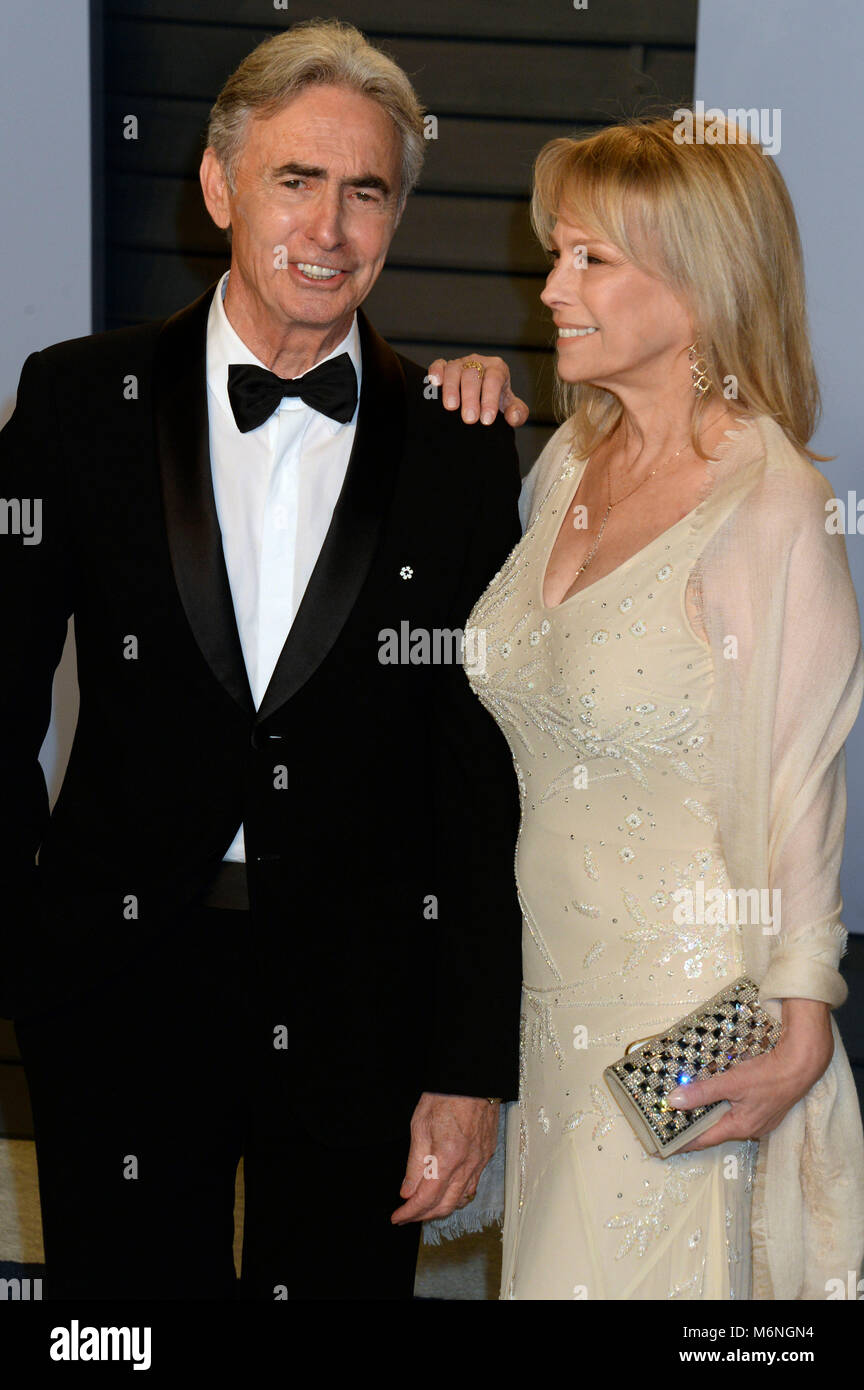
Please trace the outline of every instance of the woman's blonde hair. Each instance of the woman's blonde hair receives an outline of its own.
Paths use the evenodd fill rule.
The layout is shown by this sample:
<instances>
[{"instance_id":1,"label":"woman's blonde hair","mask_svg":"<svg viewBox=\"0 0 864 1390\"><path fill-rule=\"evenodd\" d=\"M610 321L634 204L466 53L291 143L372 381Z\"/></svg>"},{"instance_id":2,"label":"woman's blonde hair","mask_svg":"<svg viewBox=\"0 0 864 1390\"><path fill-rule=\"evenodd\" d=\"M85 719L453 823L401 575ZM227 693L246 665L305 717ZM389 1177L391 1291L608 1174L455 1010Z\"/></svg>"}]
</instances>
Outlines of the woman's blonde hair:
<instances>
[{"instance_id":1,"label":"woman's blonde hair","mask_svg":"<svg viewBox=\"0 0 864 1390\"><path fill-rule=\"evenodd\" d=\"M399 200L403 204L419 176L425 153L423 110L407 76L391 58L370 44L353 25L337 20L310 20L259 44L228 78L210 112L207 141L214 150L232 190L250 116L265 117L276 113L304 89L315 84L342 86L376 101L393 121L401 137L402 153Z\"/></svg>"},{"instance_id":2,"label":"woman's blonde hair","mask_svg":"<svg viewBox=\"0 0 864 1390\"><path fill-rule=\"evenodd\" d=\"M790 195L773 158L731 122L693 118L688 128L670 117L618 124L583 139L556 138L545 145L535 161L531 217L536 236L546 248L558 216L618 247L633 262L658 275L686 301L692 315L712 389L705 397L694 396L692 439L700 454L699 427L705 406L725 392L748 412L770 415L799 449L818 459L807 447L820 413L820 394L809 341L801 244ZM573 417L577 447L588 453L617 426L623 408L612 393L586 383L570 385L558 381L557 404L562 418Z\"/></svg>"}]
</instances>

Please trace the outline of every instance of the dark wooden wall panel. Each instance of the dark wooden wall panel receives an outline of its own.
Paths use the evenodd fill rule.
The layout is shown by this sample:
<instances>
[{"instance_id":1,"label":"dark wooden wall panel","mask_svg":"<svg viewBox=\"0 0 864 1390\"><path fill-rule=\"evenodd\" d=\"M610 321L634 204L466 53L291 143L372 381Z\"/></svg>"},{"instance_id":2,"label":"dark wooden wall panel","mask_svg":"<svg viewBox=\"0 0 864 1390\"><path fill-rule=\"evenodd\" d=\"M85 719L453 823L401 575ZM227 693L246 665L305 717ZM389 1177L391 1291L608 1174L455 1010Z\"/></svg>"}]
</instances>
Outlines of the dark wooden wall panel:
<instances>
[{"instance_id":1,"label":"dark wooden wall panel","mask_svg":"<svg viewBox=\"0 0 864 1390\"><path fill-rule=\"evenodd\" d=\"M336 0L315 0L314 13L318 18L345 18L367 32L515 39L525 41L543 39L568 42L646 42L693 45L695 30L694 0L592 0L587 10L576 11L571 0L488 0L437 0L434 5L407 4L405 0ZM127 0L109 5L112 12L153 19L258 27L276 17L283 27L311 17L309 6L301 0L288 0L276 12L271 0L207 0L206 7L201 0Z\"/></svg>"},{"instance_id":2,"label":"dark wooden wall panel","mask_svg":"<svg viewBox=\"0 0 864 1390\"><path fill-rule=\"evenodd\" d=\"M516 196L523 200L530 181L533 158L544 143L553 138L574 133L573 120L557 122L478 118L450 116L437 141L429 141L419 192L444 192L452 194ZM197 171L204 145L210 103L136 95L132 101L122 94L108 99L105 137L113 198L115 179L138 174L160 175L191 179L197 187ZM139 120L139 138L133 142L123 139L123 117L131 110ZM601 123L579 123L579 133L592 133Z\"/></svg>"},{"instance_id":3,"label":"dark wooden wall panel","mask_svg":"<svg viewBox=\"0 0 864 1390\"><path fill-rule=\"evenodd\" d=\"M539 148L553 136L592 131L624 116L668 110L692 98L696 0L592 0L587 10L574 10L572 0L487 0L466 6L462 0L440 0L433 6L406 6L403 0L346 0L337 4L315 4L315 14L349 19L408 70L426 109L438 118L438 139L429 141L423 176L392 245L389 262L367 304L378 330L421 363L431 355L456 356L471 347L507 356L517 388L532 404L532 429L519 437L525 467L548 436L553 420L549 316L539 303L545 264L530 231L527 212L532 162ZM105 323L108 328L170 313L203 291L227 267L227 245L204 211L196 176L210 105L228 74L259 41L310 14L293 0L278 11L266 0L106 0L104 7ZM123 139L125 115L138 117L138 140Z\"/></svg>"},{"instance_id":4,"label":"dark wooden wall panel","mask_svg":"<svg viewBox=\"0 0 864 1390\"><path fill-rule=\"evenodd\" d=\"M429 110L439 114L471 112L478 115L508 117L527 108L540 119L596 120L621 101L632 104L636 98L651 93L652 79L638 67L644 49L607 44L522 44L438 39L388 38L385 48L411 76ZM124 73L128 95L159 93L175 98L208 100L215 96L221 81L257 43L268 37L268 31L182 24L167 26L168 42L163 27L151 21L118 20L111 28L112 65ZM686 90L693 57L684 49L651 50L658 69L674 87ZM434 103L424 93L434 93Z\"/></svg>"}]
</instances>

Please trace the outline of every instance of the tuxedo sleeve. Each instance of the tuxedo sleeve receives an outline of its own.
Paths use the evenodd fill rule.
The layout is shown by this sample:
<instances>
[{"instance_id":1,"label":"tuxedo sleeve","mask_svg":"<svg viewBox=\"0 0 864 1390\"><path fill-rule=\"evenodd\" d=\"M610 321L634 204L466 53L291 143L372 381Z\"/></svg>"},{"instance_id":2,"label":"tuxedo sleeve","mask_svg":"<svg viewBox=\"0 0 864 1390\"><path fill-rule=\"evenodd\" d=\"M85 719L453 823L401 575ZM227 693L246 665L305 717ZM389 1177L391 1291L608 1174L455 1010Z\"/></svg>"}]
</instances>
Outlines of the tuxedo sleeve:
<instances>
[{"instance_id":1,"label":"tuxedo sleeve","mask_svg":"<svg viewBox=\"0 0 864 1390\"><path fill-rule=\"evenodd\" d=\"M40 353L34 353L24 362L15 411L0 434L0 500L6 524L0 530L0 643L5 667L0 687L0 881L4 898L0 930L0 1017L15 1017L22 969L36 909L37 881L36 855L49 818L48 790L38 756L50 722L53 676L62 654L73 604L68 545L70 519L61 470L64 432L56 417L48 374Z\"/></svg>"},{"instance_id":2,"label":"tuxedo sleeve","mask_svg":"<svg viewBox=\"0 0 864 1390\"><path fill-rule=\"evenodd\" d=\"M425 924L434 983L433 1019L423 1089L432 1092L513 1099L517 1095L521 954L521 918L515 890L514 858L519 822L519 796L511 753L500 729L475 694L461 664L438 666L433 718L436 837L437 918ZM520 487L519 469L512 428L499 421L476 438L482 476L478 503L452 617L452 626L465 629L470 611L521 535L517 506Z\"/></svg>"}]
</instances>

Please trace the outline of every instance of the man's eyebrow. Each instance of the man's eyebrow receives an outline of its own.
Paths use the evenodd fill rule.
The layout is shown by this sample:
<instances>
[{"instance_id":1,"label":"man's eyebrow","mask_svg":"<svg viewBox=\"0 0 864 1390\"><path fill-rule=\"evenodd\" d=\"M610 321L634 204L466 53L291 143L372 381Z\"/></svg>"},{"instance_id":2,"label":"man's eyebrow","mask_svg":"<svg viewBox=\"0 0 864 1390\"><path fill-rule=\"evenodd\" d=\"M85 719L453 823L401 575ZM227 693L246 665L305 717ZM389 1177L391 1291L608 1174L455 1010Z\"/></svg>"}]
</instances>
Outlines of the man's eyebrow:
<instances>
[{"instance_id":1,"label":"man's eyebrow","mask_svg":"<svg viewBox=\"0 0 864 1390\"><path fill-rule=\"evenodd\" d=\"M313 179L327 179L327 170L322 167L308 165L297 162L289 162L272 170L272 177L276 180L291 176ZM391 193L390 185L380 175L368 172L342 181L344 187L376 189L386 197Z\"/></svg>"},{"instance_id":2,"label":"man's eyebrow","mask_svg":"<svg viewBox=\"0 0 864 1390\"><path fill-rule=\"evenodd\" d=\"M287 175L292 175L310 178L326 178L326 172L324 168L304 164L296 162L290 162L273 169L272 176L277 179L281 178Z\"/></svg>"},{"instance_id":3,"label":"man's eyebrow","mask_svg":"<svg viewBox=\"0 0 864 1390\"><path fill-rule=\"evenodd\" d=\"M343 180L343 186L359 188L365 188L376 189L388 197L391 191L389 184L381 176L371 173L367 173L354 178Z\"/></svg>"}]
</instances>

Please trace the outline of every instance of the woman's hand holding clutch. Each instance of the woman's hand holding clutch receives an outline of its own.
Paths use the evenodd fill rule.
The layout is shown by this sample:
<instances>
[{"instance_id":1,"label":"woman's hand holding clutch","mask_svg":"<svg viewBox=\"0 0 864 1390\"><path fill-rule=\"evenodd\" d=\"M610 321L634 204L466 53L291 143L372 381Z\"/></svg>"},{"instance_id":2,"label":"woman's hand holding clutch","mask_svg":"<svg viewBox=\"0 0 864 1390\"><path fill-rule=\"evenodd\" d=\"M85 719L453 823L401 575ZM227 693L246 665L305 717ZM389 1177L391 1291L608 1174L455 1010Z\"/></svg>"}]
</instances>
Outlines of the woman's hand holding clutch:
<instances>
[{"instance_id":1,"label":"woman's hand holding clutch","mask_svg":"<svg viewBox=\"0 0 864 1390\"><path fill-rule=\"evenodd\" d=\"M733 1108L678 1153L693 1152L732 1140L760 1139L777 1127L791 1108L807 1093L829 1066L834 1048L829 1006L819 1001L787 998L782 1005L783 1034L774 1049L737 1065L722 1074L692 1082L669 1093L668 1102L680 1109L687 1109L727 1099Z\"/></svg>"},{"instance_id":2,"label":"woman's hand holding clutch","mask_svg":"<svg viewBox=\"0 0 864 1390\"><path fill-rule=\"evenodd\" d=\"M510 426L519 427L528 419L528 406L512 392L508 365L499 357L485 357L478 354L472 354L466 357L449 360L438 358L428 368L429 381L442 388L442 401L447 410L456 410L461 406L462 420L467 423L475 423L478 418L486 425L492 424L500 410Z\"/></svg>"}]
</instances>

